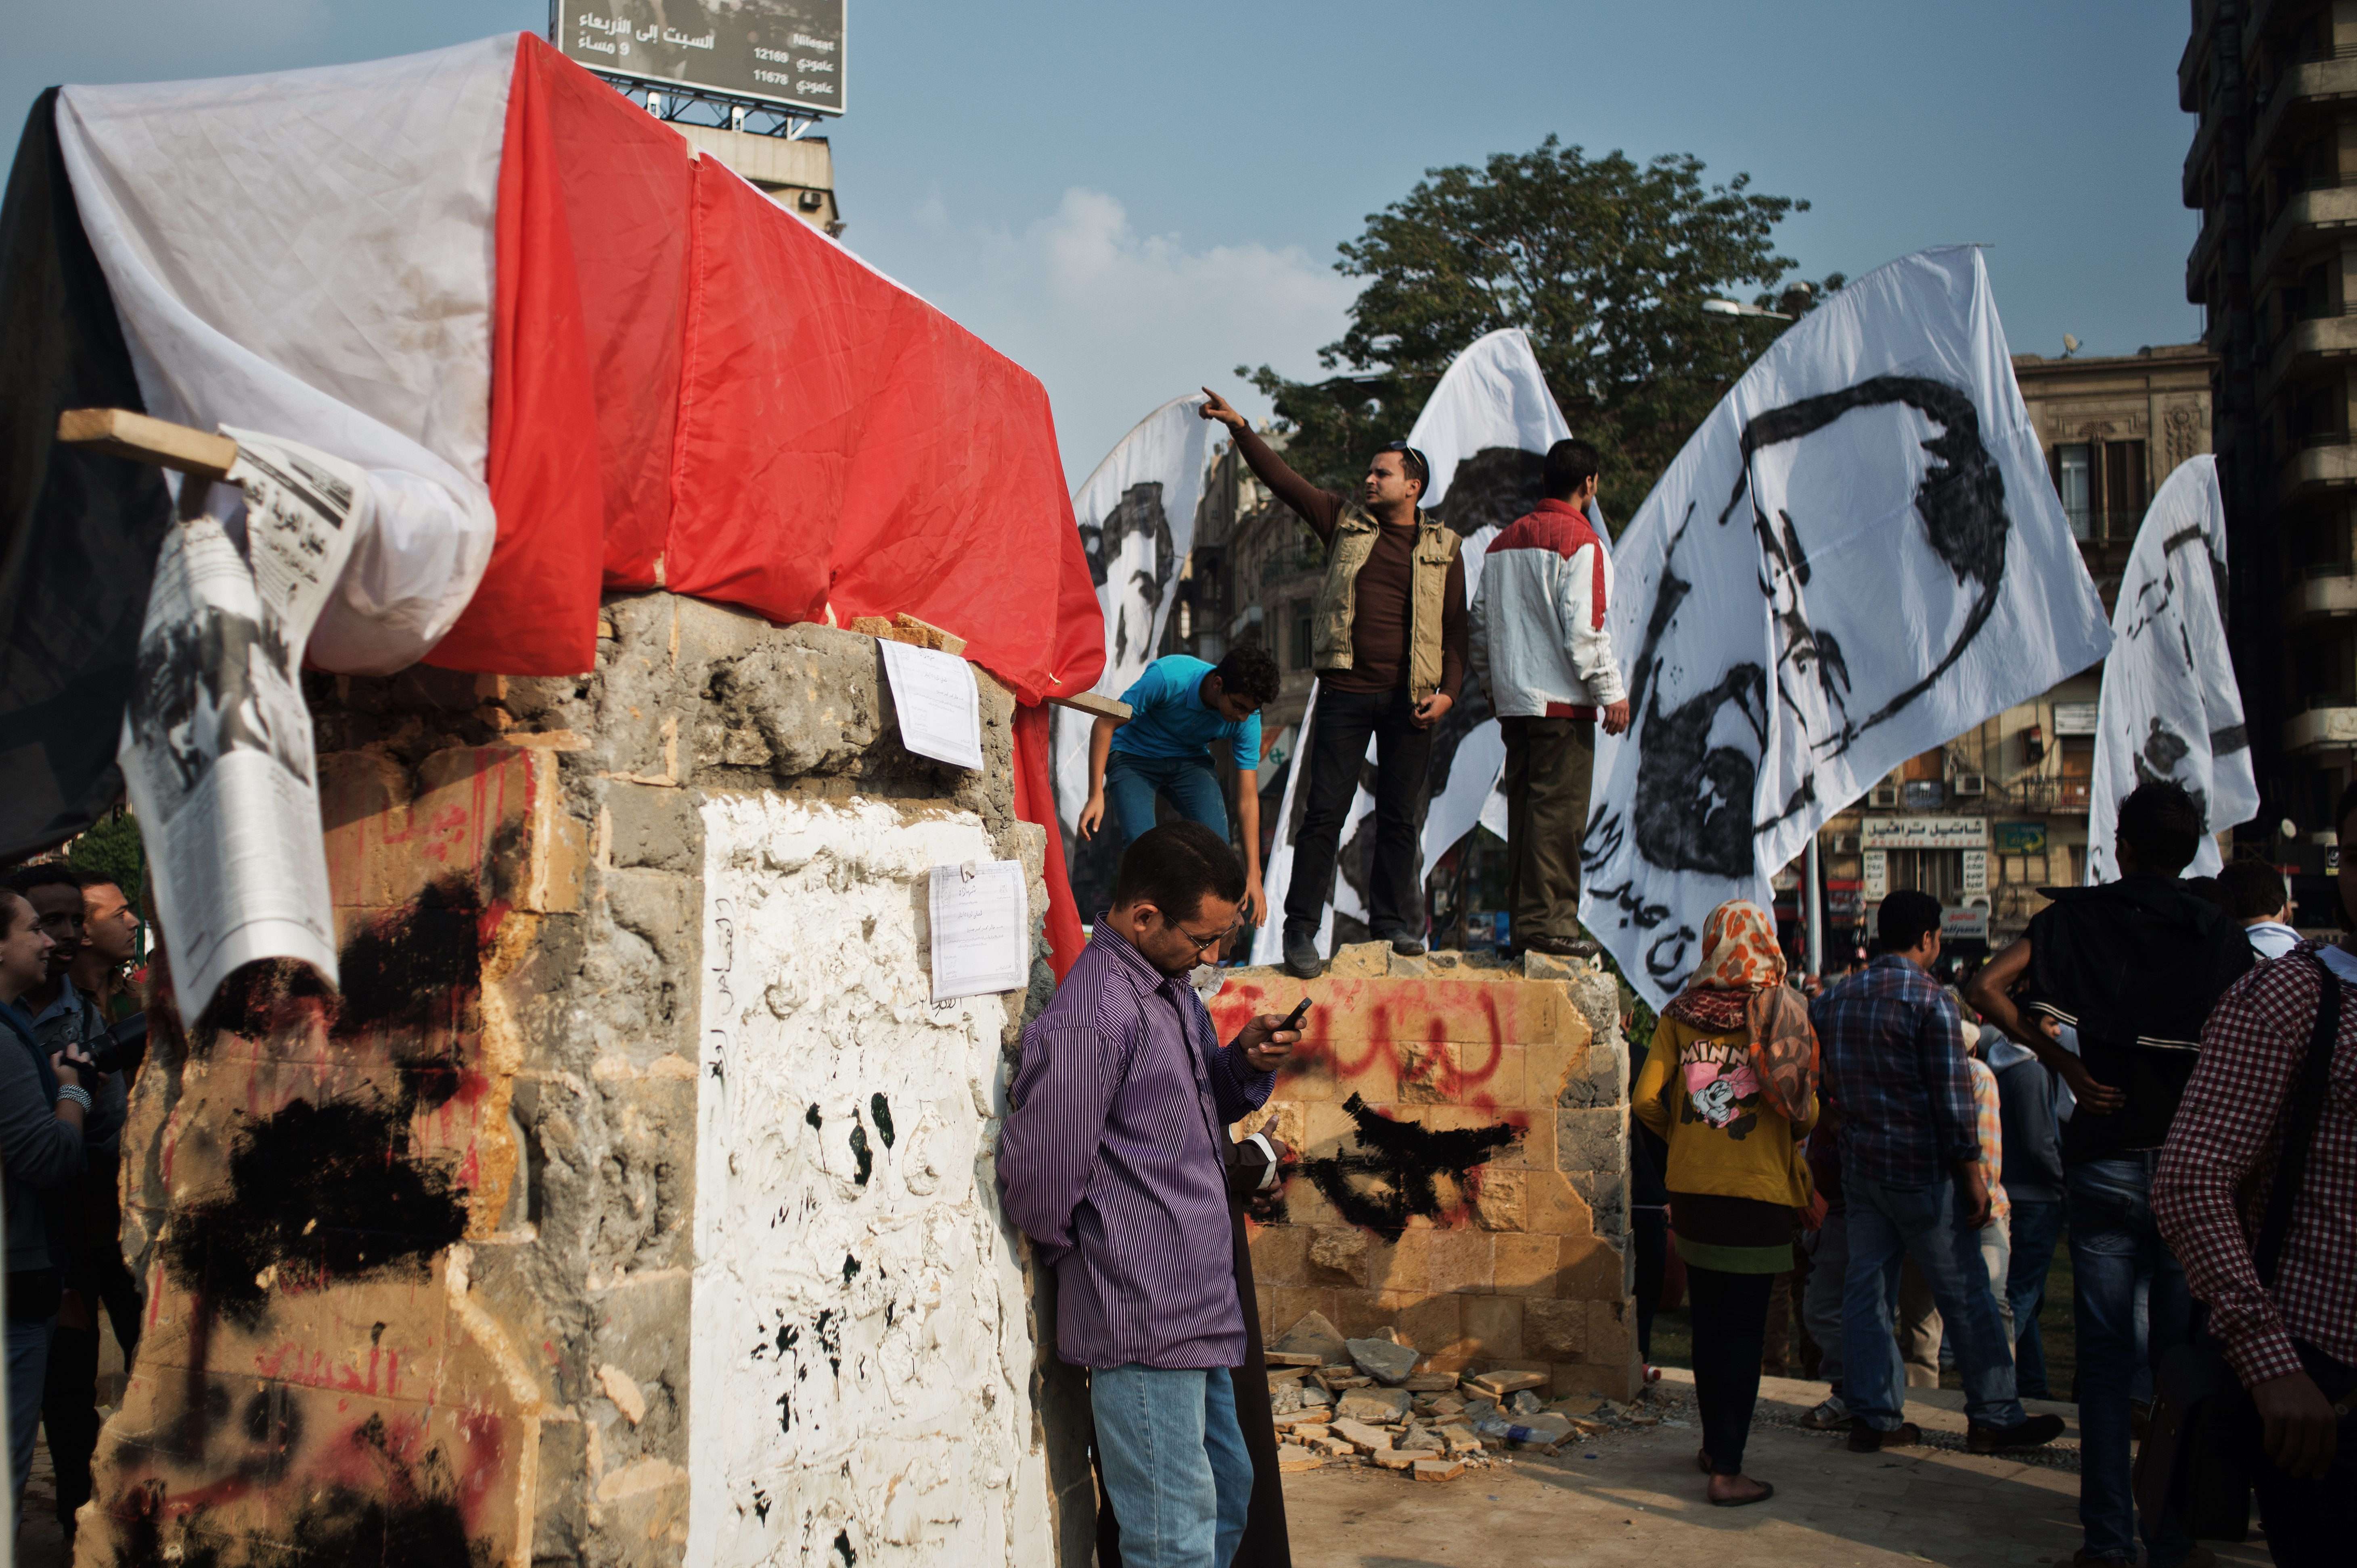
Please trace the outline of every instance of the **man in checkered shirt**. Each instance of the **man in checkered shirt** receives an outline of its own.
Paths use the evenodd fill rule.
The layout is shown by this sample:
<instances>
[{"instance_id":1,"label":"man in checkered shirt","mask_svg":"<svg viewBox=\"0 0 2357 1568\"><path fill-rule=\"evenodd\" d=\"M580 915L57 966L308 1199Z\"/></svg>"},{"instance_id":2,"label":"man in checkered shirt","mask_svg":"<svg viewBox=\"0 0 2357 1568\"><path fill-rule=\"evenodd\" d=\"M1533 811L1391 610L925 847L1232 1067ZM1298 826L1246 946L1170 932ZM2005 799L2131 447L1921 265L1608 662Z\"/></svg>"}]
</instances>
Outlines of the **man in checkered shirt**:
<instances>
[{"instance_id":1,"label":"man in checkered shirt","mask_svg":"<svg viewBox=\"0 0 2357 1568\"><path fill-rule=\"evenodd\" d=\"M2349 1411L2357 1391L2357 936L2344 935L2339 945L2309 940L2256 969L2221 1000L2203 1031L2201 1054L2165 1144L2153 1184L2152 1206L2162 1233L2181 1261L2192 1293L2210 1311L2208 1329L2254 1398L2261 1418L2264 1458L2252 1468L2271 1554L2277 1564L2346 1563L2357 1543L2357 1432ZM2326 1093L2271 1289L2261 1284L2252 1255L2276 1167L2292 1086L2301 1073L2322 987L2341 986L2339 1026ZM2357 857L2344 854L2339 879L2343 908L2357 910ZM2357 786L2341 800L2338 822L2344 844L2357 829Z\"/></svg>"}]
</instances>

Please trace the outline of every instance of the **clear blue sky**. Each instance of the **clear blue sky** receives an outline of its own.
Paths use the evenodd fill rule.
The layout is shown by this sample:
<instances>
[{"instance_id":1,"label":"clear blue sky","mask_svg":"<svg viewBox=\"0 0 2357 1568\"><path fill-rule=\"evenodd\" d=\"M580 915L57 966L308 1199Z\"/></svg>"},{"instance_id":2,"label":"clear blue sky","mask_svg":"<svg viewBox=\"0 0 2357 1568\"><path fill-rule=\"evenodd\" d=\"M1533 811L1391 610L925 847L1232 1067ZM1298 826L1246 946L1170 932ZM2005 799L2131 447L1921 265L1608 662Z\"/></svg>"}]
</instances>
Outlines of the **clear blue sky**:
<instances>
[{"instance_id":1,"label":"clear blue sky","mask_svg":"<svg viewBox=\"0 0 2357 1568\"><path fill-rule=\"evenodd\" d=\"M1049 388L1073 483L1148 408L1204 381L1233 393L1239 360L1305 374L1340 328L1353 285L1331 271L1335 246L1430 166L1531 147L1550 132L1594 152L1695 153L1717 179L1748 170L1759 189L1813 203L1781 230L1781 247L1807 274L1859 273L1928 243L1983 241L2014 349L2054 355L2066 330L2098 354L2193 338L2201 324L2181 286L2196 217L2179 204L2178 174L2194 123L2177 109L2174 68L2186 38L2187 7L2148 0L1756 3L1597 4L1589 0L1270 0L1171 5L1038 0L917 5L851 0L847 116L832 127L847 243L1034 371ZM533 0L79 0L69 5L26 3L12 18L0 92L16 114L45 84L216 75L374 58L516 28L545 32L546 8Z\"/></svg>"}]
</instances>

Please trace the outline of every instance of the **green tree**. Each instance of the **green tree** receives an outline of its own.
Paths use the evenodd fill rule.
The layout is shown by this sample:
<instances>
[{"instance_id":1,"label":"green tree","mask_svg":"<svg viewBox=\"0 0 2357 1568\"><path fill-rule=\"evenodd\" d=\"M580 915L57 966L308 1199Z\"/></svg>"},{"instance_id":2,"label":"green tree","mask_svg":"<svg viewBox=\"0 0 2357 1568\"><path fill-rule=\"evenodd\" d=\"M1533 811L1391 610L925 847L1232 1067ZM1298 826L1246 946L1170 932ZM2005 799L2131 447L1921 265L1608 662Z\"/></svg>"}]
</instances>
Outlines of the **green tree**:
<instances>
[{"instance_id":1,"label":"green tree","mask_svg":"<svg viewBox=\"0 0 2357 1568\"><path fill-rule=\"evenodd\" d=\"M1532 153L1494 155L1483 165L1431 169L1406 198L1369 217L1362 235L1341 245L1338 272L1367 279L1343 338L1320 349L1321 365L1339 373L1319 382L1291 382L1268 367L1236 370L1270 396L1291 432L1287 459L1321 484L1352 484L1373 447L1405 435L1453 356L1482 333L1512 325L1525 328L1571 429L1604 453L1603 503L1612 521L1624 522L1686 438L1783 325L1770 318L1706 313L1702 302L1752 287L1764 306L1782 289L1787 311L1809 308L1821 295L1787 283L1794 262L1773 252L1774 226L1807 202L1750 192L1748 174L1708 188L1698 158L1667 155L1641 166L1618 151L1594 159L1550 136ZM1839 274L1816 288L1839 287Z\"/></svg>"},{"instance_id":2,"label":"green tree","mask_svg":"<svg viewBox=\"0 0 2357 1568\"><path fill-rule=\"evenodd\" d=\"M145 854L137 825L127 811L117 809L71 842L63 858L76 870L99 874L113 880L135 909L139 906L144 886Z\"/></svg>"}]
</instances>

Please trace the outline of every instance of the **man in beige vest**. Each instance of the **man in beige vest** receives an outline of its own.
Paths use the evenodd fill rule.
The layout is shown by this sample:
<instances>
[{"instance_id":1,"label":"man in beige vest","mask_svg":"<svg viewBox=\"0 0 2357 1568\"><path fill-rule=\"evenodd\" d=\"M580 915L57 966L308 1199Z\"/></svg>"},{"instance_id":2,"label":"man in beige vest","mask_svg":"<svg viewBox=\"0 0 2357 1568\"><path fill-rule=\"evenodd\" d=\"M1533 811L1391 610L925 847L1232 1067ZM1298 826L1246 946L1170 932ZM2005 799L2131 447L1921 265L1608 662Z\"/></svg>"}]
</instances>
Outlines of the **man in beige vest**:
<instances>
[{"instance_id":1,"label":"man in beige vest","mask_svg":"<svg viewBox=\"0 0 2357 1568\"><path fill-rule=\"evenodd\" d=\"M1357 499L1321 489L1297 475L1225 401L1208 390L1202 415L1230 428L1237 449L1258 478L1307 522L1326 547L1326 574L1312 611L1312 663L1319 682L1316 720L1302 754L1308 758L1306 810L1297 836L1283 930L1285 968L1302 979L1322 972L1316 934L1332 891L1340 839L1371 736L1376 745L1375 843L1368 900L1371 930L1403 954L1421 953L1426 925L1420 842L1434 728L1456 702L1465 668L1468 626L1460 538L1417 507L1428 476L1423 456L1399 443L1372 455Z\"/></svg>"}]
</instances>

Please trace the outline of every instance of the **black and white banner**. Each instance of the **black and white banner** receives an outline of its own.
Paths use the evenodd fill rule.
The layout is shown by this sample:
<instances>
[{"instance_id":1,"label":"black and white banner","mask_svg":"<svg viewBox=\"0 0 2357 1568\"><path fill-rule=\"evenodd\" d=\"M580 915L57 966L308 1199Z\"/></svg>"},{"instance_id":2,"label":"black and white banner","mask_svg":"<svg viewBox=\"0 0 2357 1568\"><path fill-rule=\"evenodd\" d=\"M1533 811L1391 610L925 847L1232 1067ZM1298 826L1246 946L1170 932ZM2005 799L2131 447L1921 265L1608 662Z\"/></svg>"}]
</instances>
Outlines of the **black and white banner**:
<instances>
[{"instance_id":1,"label":"black and white banner","mask_svg":"<svg viewBox=\"0 0 2357 1568\"><path fill-rule=\"evenodd\" d=\"M1213 424L1199 416L1205 399L1199 393L1171 400L1140 421L1102 461L1074 494L1073 506L1105 625L1106 664L1093 692L1118 699L1156 657L1171 604L1178 566L1191 550ZM1053 718L1054 784L1061 822L1072 832L1089 796L1088 744L1093 720L1084 714L1058 706Z\"/></svg>"},{"instance_id":2,"label":"black and white banner","mask_svg":"<svg viewBox=\"0 0 2357 1568\"><path fill-rule=\"evenodd\" d=\"M1423 505L1464 536L1465 590L1470 605L1489 543L1500 530L1535 508L1541 496L1544 455L1571 433L1547 386L1525 332L1508 328L1479 338L1452 361L1407 438L1431 464L1431 483ZM1425 872L1480 821L1504 835L1505 804L1496 791L1504 759L1503 742L1486 693L1469 675L1455 703L1437 726L1429 772L1429 802L1421 840ZM1346 819L1336 891L1320 921L1319 950L1330 953L1336 911L1363 921L1374 800L1365 783L1376 761L1372 743L1361 783ZM1299 766L1288 772L1278 833L1264 879L1272 909L1282 912L1290 878L1294 836L1307 803ZM1255 936L1254 962L1275 962L1281 958L1282 920L1274 918ZM1317 706L1315 690L1294 750L1301 757ZM1600 514L1590 512L1600 538L1606 537Z\"/></svg>"},{"instance_id":3,"label":"black and white banner","mask_svg":"<svg viewBox=\"0 0 2357 1568\"><path fill-rule=\"evenodd\" d=\"M2112 641L2096 592L2079 556L2017 385L1979 251L1963 246L1911 254L1847 285L1792 328L1747 371L1671 465L1618 543L1610 629L1628 677L1633 722L1622 737L1598 737L1594 803L1583 846L1582 919L1651 1004L1663 1005L1688 976L1706 915L1729 897L1770 905L1770 875L1797 855L1819 827L1894 767L2101 660Z\"/></svg>"},{"instance_id":4,"label":"black and white banner","mask_svg":"<svg viewBox=\"0 0 2357 1568\"><path fill-rule=\"evenodd\" d=\"M2227 566L2227 541L2222 493L2213 456L2201 456L2181 464L2160 487L2141 523L2121 584L2111 625L2115 639L2103 669L2088 832L2087 883L2107 882L2119 875L2112 854L2118 803L2142 781L2163 779L2181 783L2206 814L2206 831L2187 875L2215 875L2222 865L2213 834L2254 818L2259 805L2240 694L2227 648L2222 613Z\"/></svg>"}]
</instances>

